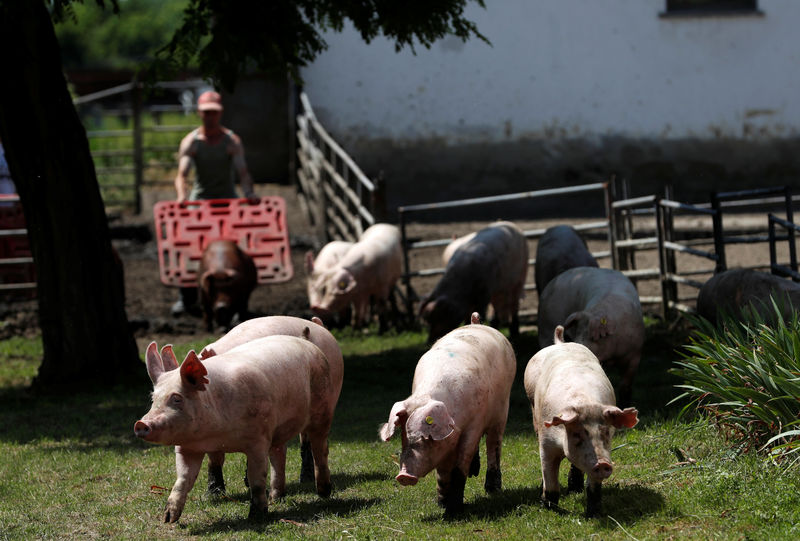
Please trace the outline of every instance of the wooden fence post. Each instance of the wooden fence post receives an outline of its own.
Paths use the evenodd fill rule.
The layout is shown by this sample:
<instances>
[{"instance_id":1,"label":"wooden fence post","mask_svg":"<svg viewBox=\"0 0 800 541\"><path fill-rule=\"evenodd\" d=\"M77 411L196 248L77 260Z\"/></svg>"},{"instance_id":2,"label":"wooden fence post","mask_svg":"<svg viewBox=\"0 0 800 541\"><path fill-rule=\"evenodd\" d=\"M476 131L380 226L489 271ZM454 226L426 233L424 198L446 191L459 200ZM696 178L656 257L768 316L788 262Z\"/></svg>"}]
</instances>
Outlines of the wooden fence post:
<instances>
[{"instance_id":1,"label":"wooden fence post","mask_svg":"<svg viewBox=\"0 0 800 541\"><path fill-rule=\"evenodd\" d=\"M715 251L718 258L715 270L715 275L726 270L726 262L724 236L721 207L720 201L716 192L712 192L711 197L711 206L714 211L713 218L713 232Z\"/></svg>"}]
</instances>

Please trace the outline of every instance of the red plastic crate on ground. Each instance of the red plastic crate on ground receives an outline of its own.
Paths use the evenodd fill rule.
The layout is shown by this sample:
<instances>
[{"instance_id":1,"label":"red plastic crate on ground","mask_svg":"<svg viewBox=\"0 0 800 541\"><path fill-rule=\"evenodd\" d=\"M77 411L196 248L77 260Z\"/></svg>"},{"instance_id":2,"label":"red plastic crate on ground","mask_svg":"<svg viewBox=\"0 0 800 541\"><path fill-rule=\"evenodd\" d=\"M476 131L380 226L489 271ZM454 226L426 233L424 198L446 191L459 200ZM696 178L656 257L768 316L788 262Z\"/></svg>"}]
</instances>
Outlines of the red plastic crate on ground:
<instances>
[{"instance_id":1,"label":"red plastic crate on ground","mask_svg":"<svg viewBox=\"0 0 800 541\"><path fill-rule=\"evenodd\" d=\"M252 203L246 199L224 199L191 201L181 204L174 201L159 201L154 207L155 232L157 241L160 278L165 285L183 287L196 285L197 274L202 254L207 245L212 241L221 239L234 241L242 250L253 258L257 269L258 283L277 283L290 280L293 274L286 217L286 206L283 198L276 196L262 197L258 203Z\"/></svg>"}]
</instances>

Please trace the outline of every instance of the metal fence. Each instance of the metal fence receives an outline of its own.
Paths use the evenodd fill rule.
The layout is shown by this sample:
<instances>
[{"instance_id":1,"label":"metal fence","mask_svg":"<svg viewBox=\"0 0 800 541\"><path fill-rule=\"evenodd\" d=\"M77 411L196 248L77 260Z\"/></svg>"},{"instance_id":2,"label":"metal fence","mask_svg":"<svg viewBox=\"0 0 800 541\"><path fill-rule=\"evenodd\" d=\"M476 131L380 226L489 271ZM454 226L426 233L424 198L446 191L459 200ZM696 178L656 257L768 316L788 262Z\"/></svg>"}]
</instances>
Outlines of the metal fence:
<instances>
[{"instance_id":1,"label":"metal fence","mask_svg":"<svg viewBox=\"0 0 800 541\"><path fill-rule=\"evenodd\" d=\"M795 232L800 232L800 226L796 225L790 220L785 220L770 214L768 215L770 254L770 269L772 273L781 276L790 277L795 281L800 281L800 273L798 273L798 268L797 255L795 241ZM778 262L776 245L778 240L788 240L789 261L788 266ZM786 229L786 236L778 236L776 233L776 226Z\"/></svg>"},{"instance_id":2,"label":"metal fence","mask_svg":"<svg viewBox=\"0 0 800 541\"><path fill-rule=\"evenodd\" d=\"M326 241L337 239L356 241L366 228L381 220L384 206L383 179L370 179L328 133L317 119L305 93L300 94L301 111L297 116L297 155L298 159L297 178L298 199L312 225L316 226L321 237Z\"/></svg>"},{"instance_id":3,"label":"metal fence","mask_svg":"<svg viewBox=\"0 0 800 541\"><path fill-rule=\"evenodd\" d=\"M609 241L609 250L591 254L597 259L613 257L614 245L608 218L611 201L608 182L600 182L577 186L522 192L500 195L397 207L401 232L404 265L402 279L405 291L404 298L407 314L414 314L413 304L420 298L412 284L412 280L416 278L444 274L444 268L436 268L410 269L410 251L445 246L451 242L452 238L417 241L409 239L407 233L408 215L450 208L459 208L528 199L548 198L584 192L598 192L602 194L606 216L604 220L574 224L575 229L580 232L600 229L604 231ZM540 238L546 229L524 230L525 238L532 239ZM526 283L525 291L535 290L535 283ZM535 258L530 258L529 265L535 265ZM521 316L533 315L533 313L521 312Z\"/></svg>"},{"instance_id":4,"label":"metal fence","mask_svg":"<svg viewBox=\"0 0 800 541\"><path fill-rule=\"evenodd\" d=\"M100 189L107 209L128 209L141 213L141 188L150 185L172 185L177 164L176 157L180 141L185 134L196 127L196 123L189 125L182 119L195 110L196 93L209 86L201 80L155 83L154 88L176 95L171 104L145 103L142 84L135 81L77 98L73 102L86 129Z\"/></svg>"}]
</instances>

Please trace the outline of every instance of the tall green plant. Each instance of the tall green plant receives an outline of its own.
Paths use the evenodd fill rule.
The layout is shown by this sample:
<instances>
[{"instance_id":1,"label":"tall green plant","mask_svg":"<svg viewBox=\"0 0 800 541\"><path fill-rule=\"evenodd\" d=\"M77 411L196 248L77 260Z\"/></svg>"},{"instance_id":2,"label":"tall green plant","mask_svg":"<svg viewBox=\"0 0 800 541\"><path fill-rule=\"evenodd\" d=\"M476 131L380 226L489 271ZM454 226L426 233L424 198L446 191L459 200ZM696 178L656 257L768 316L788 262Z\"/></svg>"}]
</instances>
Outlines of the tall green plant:
<instances>
[{"instance_id":1,"label":"tall green plant","mask_svg":"<svg viewBox=\"0 0 800 541\"><path fill-rule=\"evenodd\" d=\"M777 305L772 301L776 316L770 324L754 310L746 310L742 317L723 316L719 328L700 318L692 318L697 330L681 353L682 358L671 371L685 380L678 387L685 391L674 400L690 399L682 413L696 409L706 413L711 421L728 437L736 448L743 452L751 450L769 450L772 457L785 458L800 451L800 323L796 313L788 323L782 319Z\"/></svg>"}]
</instances>

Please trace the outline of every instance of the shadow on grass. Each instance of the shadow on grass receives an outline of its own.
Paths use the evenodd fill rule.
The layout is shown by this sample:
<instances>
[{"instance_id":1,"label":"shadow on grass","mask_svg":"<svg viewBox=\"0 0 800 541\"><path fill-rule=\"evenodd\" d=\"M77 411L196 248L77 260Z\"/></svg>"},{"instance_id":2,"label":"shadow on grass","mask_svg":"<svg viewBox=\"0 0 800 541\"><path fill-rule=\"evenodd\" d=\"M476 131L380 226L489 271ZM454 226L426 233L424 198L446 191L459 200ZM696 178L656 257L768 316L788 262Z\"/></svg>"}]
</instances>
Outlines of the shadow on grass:
<instances>
[{"instance_id":1,"label":"shadow on grass","mask_svg":"<svg viewBox=\"0 0 800 541\"><path fill-rule=\"evenodd\" d=\"M337 492L341 492L349 488L366 482L377 481L386 481L391 480L391 476L387 476L385 473L377 471L354 474L332 473L331 477L333 496L335 498ZM226 479L227 491L227 495L220 498L235 501L249 502L249 491L244 485L244 472L233 481L235 485L235 491L231 489L231 479ZM287 472L286 496L292 496L302 494L311 494L315 493L315 484L311 482L302 483L298 481L289 481Z\"/></svg>"},{"instance_id":2,"label":"shadow on grass","mask_svg":"<svg viewBox=\"0 0 800 541\"><path fill-rule=\"evenodd\" d=\"M483 495L471 501L466 501L463 512L453 516L445 516L444 511L426 516L423 520L429 522L437 522L443 520L459 521L477 519L494 519L503 517L516 512L523 507L535 510L567 516L573 513L563 507L547 510L542 507L540 500L542 490L540 486L508 488L494 495ZM664 507L665 501L661 494L649 488L637 485L621 486L611 485L603 488L602 504L603 514L595 520L609 529L616 528L618 524L628 524L640 520L645 516L656 513ZM562 500L578 498L580 502L580 516L583 516L585 507L585 493L576 493L566 494L565 487L562 487Z\"/></svg>"},{"instance_id":3,"label":"shadow on grass","mask_svg":"<svg viewBox=\"0 0 800 541\"><path fill-rule=\"evenodd\" d=\"M244 518L220 520L211 525L197 528L188 527L188 532L192 535L204 535L218 533L247 532L251 531L267 533L278 525L282 520L294 523L306 523L324 520L327 515L334 515L340 517L345 517L381 503L382 499L372 498L338 498L334 496L328 499L319 498L313 501L296 503L290 510L282 511L270 511L267 519L263 521L255 521Z\"/></svg>"}]
</instances>

